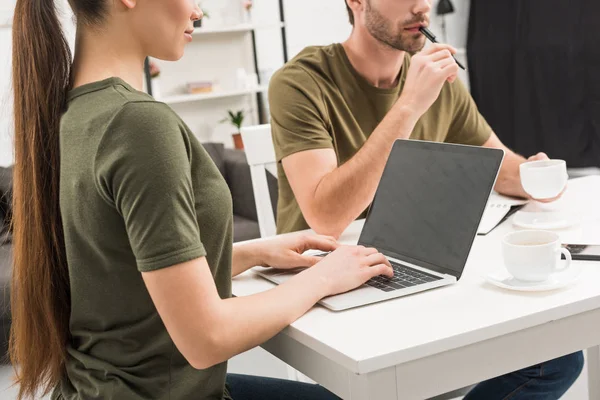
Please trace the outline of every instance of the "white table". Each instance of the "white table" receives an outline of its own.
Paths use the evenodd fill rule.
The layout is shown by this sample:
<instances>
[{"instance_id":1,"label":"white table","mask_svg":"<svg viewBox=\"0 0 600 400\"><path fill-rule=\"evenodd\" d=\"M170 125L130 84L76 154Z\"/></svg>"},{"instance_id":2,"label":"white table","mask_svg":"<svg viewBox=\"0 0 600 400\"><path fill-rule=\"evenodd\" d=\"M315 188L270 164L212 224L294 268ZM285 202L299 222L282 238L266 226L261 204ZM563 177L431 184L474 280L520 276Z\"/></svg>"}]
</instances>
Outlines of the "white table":
<instances>
[{"instance_id":1,"label":"white table","mask_svg":"<svg viewBox=\"0 0 600 400\"><path fill-rule=\"evenodd\" d=\"M500 237L514 229L508 220L487 236L481 236L476 239L463 276L455 285L342 312L336 312L317 306L261 347L268 351L344 399L423 399L451 391L499 375L580 350L600 345L600 263L578 261L582 268L581 279L570 287L551 292L527 293L503 290L486 283L483 276L494 269L502 267ZM560 231L563 241L600 243L600 176L570 180L568 191L562 200L548 207L579 211L586 216L578 228ZM238 297L271 289L274 285L249 271L233 280L233 293ZM596 357L592 357L590 381L590 399L600 399L600 385ZM357 241L363 221L356 221L342 236L341 241L351 244Z\"/></svg>"}]
</instances>

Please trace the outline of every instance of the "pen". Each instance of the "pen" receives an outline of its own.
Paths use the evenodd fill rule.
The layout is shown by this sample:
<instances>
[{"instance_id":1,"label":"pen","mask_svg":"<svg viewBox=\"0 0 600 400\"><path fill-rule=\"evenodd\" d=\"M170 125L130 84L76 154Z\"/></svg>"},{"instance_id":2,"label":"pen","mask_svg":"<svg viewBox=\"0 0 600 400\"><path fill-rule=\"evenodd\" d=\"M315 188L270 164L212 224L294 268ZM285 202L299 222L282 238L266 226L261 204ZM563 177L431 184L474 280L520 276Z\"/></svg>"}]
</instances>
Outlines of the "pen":
<instances>
[{"instance_id":1,"label":"pen","mask_svg":"<svg viewBox=\"0 0 600 400\"><path fill-rule=\"evenodd\" d=\"M438 43L434 34L425 27L423 26L418 30L428 39L433 43ZM452 55L453 58L457 64L462 70L466 70L466 68Z\"/></svg>"}]
</instances>

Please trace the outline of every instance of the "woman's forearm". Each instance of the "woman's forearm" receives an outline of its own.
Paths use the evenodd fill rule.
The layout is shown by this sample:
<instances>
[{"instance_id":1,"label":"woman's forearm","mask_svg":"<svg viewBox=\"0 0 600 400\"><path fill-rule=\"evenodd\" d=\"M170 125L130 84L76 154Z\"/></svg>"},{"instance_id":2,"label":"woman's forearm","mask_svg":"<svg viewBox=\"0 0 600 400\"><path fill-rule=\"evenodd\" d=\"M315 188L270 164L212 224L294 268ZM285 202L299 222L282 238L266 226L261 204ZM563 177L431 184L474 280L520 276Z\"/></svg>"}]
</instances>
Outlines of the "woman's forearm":
<instances>
[{"instance_id":1,"label":"woman's forearm","mask_svg":"<svg viewBox=\"0 0 600 400\"><path fill-rule=\"evenodd\" d=\"M264 246L264 242L260 241L255 241L251 242L246 242L233 245L232 268L232 278L255 266L263 265L264 261L262 255L262 247Z\"/></svg>"}]
</instances>

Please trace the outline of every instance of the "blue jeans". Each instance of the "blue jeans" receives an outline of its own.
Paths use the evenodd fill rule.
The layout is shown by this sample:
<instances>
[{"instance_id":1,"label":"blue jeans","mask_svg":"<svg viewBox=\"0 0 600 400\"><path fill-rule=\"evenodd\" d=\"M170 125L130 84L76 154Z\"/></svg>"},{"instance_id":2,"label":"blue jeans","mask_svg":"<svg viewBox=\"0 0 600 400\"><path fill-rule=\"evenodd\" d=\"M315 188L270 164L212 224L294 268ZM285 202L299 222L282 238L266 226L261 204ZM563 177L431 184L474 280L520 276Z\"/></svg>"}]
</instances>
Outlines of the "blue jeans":
<instances>
[{"instance_id":1,"label":"blue jeans","mask_svg":"<svg viewBox=\"0 0 600 400\"><path fill-rule=\"evenodd\" d=\"M479 383L468 393L464 400L557 400L569 389L579 376L583 368L584 360L582 352L577 352L572 354L555 359Z\"/></svg>"},{"instance_id":2,"label":"blue jeans","mask_svg":"<svg viewBox=\"0 0 600 400\"><path fill-rule=\"evenodd\" d=\"M498 377L483 382L474 387L463 400L557 400L566 392L579 376L583 367L583 355L581 351L573 354L562 357ZM340 400L337 396L318 385L285 380L233 374L227 374L227 383L234 400Z\"/></svg>"},{"instance_id":3,"label":"blue jeans","mask_svg":"<svg viewBox=\"0 0 600 400\"><path fill-rule=\"evenodd\" d=\"M321 386L302 382L253 376L233 374L227 374L227 384L233 400L339 400L341 399Z\"/></svg>"}]
</instances>

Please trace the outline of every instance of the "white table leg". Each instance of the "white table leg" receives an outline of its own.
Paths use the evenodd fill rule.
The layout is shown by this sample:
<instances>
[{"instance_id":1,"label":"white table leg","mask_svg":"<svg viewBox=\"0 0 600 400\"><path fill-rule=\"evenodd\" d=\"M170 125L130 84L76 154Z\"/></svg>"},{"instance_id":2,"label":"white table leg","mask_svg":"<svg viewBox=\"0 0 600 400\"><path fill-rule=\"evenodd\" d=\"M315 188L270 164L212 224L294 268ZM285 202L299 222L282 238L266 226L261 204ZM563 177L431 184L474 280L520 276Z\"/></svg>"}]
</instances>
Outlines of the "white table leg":
<instances>
[{"instance_id":1,"label":"white table leg","mask_svg":"<svg viewBox=\"0 0 600 400\"><path fill-rule=\"evenodd\" d=\"M298 371L291 367L292 366L287 366L287 372L288 378L289 380L298 381Z\"/></svg>"},{"instance_id":2,"label":"white table leg","mask_svg":"<svg viewBox=\"0 0 600 400\"><path fill-rule=\"evenodd\" d=\"M350 398L345 400L369 400L373 399L382 400L398 400L398 389L396 383L396 371L394 367L363 375L350 375ZM402 400L409 400L403 397Z\"/></svg>"},{"instance_id":3,"label":"white table leg","mask_svg":"<svg viewBox=\"0 0 600 400\"><path fill-rule=\"evenodd\" d=\"M308 383L315 384L316 382L300 372L290 366L287 366L288 378L290 380L297 381L305 383Z\"/></svg>"},{"instance_id":4,"label":"white table leg","mask_svg":"<svg viewBox=\"0 0 600 400\"><path fill-rule=\"evenodd\" d=\"M600 400L600 346L595 346L587 349L587 362L588 380L589 400Z\"/></svg>"}]
</instances>

